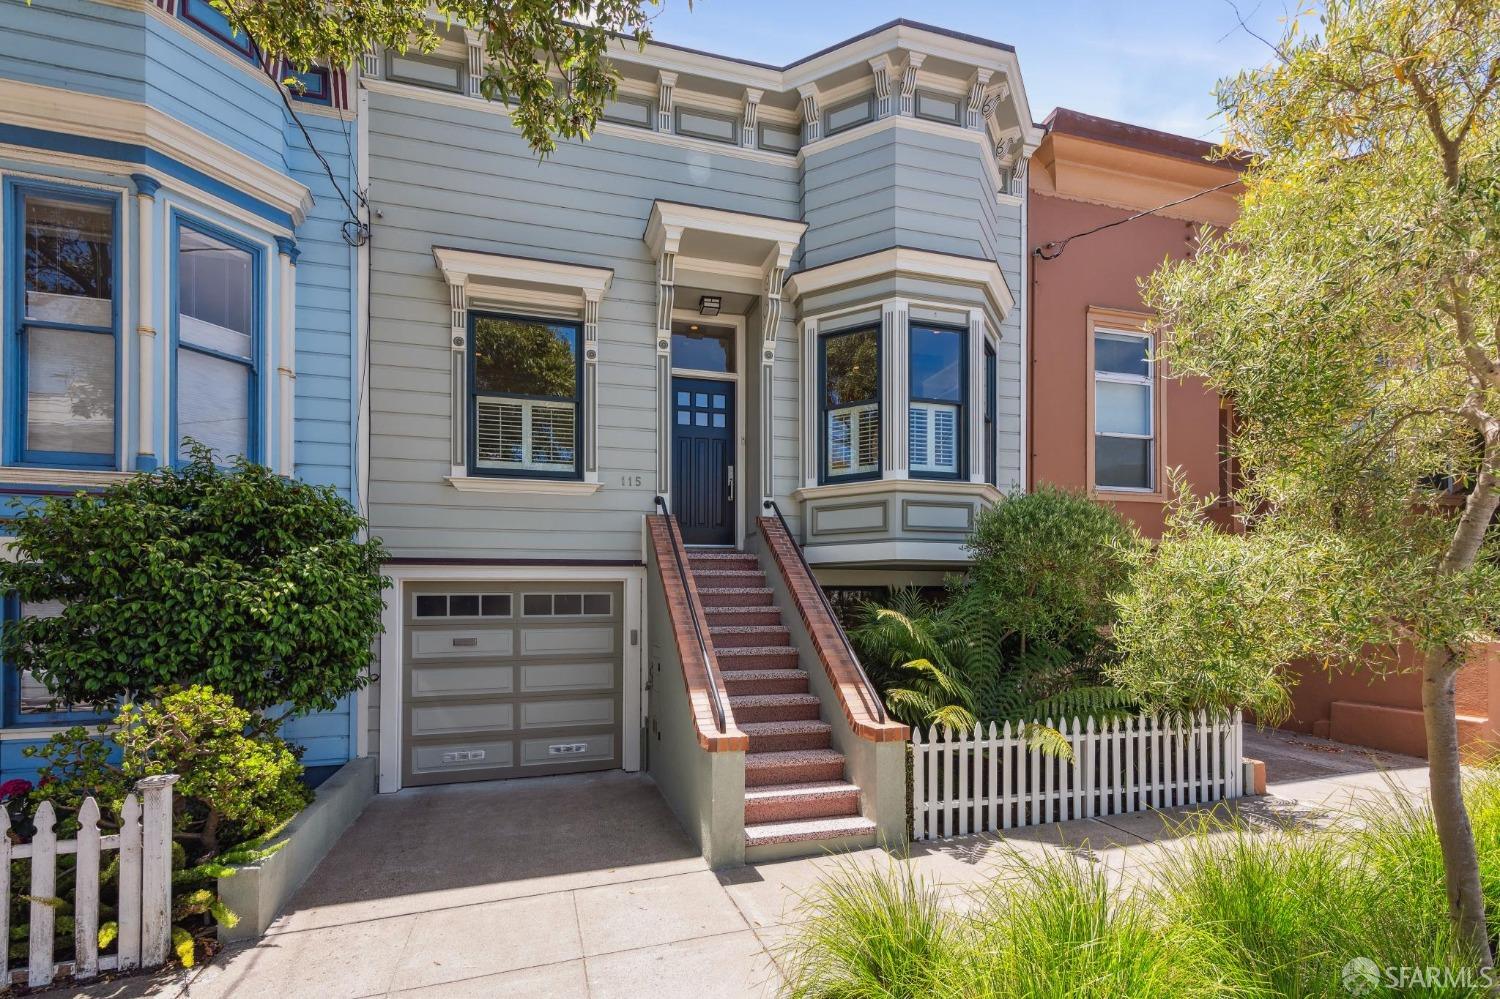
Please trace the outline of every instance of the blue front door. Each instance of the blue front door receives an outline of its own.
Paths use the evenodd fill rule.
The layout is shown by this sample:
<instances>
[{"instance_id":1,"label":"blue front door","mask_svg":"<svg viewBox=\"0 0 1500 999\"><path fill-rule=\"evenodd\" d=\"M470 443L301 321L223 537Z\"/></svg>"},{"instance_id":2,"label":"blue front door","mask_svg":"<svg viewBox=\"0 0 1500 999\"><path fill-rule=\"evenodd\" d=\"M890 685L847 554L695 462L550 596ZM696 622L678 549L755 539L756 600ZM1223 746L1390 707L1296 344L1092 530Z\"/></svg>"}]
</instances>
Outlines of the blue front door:
<instances>
[{"instance_id":1,"label":"blue front door","mask_svg":"<svg viewBox=\"0 0 1500 999\"><path fill-rule=\"evenodd\" d=\"M673 377L673 506L686 544L734 545L736 497L734 383L710 379Z\"/></svg>"}]
</instances>

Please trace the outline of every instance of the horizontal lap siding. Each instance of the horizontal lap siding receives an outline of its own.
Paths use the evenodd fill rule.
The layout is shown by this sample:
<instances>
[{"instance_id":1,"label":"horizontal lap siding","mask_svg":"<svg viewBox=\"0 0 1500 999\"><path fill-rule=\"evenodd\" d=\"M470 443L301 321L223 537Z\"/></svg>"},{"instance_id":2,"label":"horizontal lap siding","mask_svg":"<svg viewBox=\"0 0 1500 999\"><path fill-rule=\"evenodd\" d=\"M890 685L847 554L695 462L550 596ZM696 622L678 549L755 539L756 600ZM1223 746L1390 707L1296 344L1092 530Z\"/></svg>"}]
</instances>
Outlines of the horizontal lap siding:
<instances>
[{"instance_id":1,"label":"horizontal lap siding","mask_svg":"<svg viewBox=\"0 0 1500 999\"><path fill-rule=\"evenodd\" d=\"M700 152L628 136L598 135L589 143L563 143L549 159L539 162L503 116L481 107L459 108L387 94L370 94L371 200L378 212L371 257L371 497L373 530L397 556L555 559L638 559L642 514L652 511L656 463L655 264L642 238L653 199L669 200L796 219L799 193L795 168ZM434 244L613 268L615 278L600 307L599 442L601 490L589 496L463 494L444 481L450 470L450 371L448 291L430 253ZM778 478L790 488L795 476L795 432L787 432L784 455L778 430ZM778 404L794 410L795 381L778 391ZM748 329L752 346L760 330Z\"/></svg>"}]
</instances>

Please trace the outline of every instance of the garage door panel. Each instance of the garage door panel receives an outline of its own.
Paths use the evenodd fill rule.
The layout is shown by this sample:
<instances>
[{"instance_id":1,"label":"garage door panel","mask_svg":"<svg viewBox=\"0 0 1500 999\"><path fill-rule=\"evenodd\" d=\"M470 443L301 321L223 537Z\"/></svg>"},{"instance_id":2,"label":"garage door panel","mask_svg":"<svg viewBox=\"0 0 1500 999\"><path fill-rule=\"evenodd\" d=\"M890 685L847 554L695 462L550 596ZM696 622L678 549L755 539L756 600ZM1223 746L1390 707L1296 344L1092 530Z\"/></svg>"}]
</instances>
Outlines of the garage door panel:
<instances>
[{"instance_id":1,"label":"garage door panel","mask_svg":"<svg viewBox=\"0 0 1500 999\"><path fill-rule=\"evenodd\" d=\"M567 654L571 655L590 654L606 655L616 651L617 624L578 626L564 628L522 628L521 633L521 655Z\"/></svg>"},{"instance_id":2,"label":"garage door panel","mask_svg":"<svg viewBox=\"0 0 1500 999\"><path fill-rule=\"evenodd\" d=\"M508 732L514 728L515 706L510 703L482 703L458 703L424 704L413 708L412 715L411 734L416 737L474 732Z\"/></svg>"},{"instance_id":3,"label":"garage door panel","mask_svg":"<svg viewBox=\"0 0 1500 999\"><path fill-rule=\"evenodd\" d=\"M411 752L411 765L413 775L428 776L511 767L515 765L513 740L471 740L413 745Z\"/></svg>"},{"instance_id":4,"label":"garage door panel","mask_svg":"<svg viewBox=\"0 0 1500 999\"><path fill-rule=\"evenodd\" d=\"M579 765L594 762L607 762L615 758L615 739L612 733L606 733L553 738L521 739L521 766L525 768L560 764Z\"/></svg>"},{"instance_id":5,"label":"garage door panel","mask_svg":"<svg viewBox=\"0 0 1500 999\"><path fill-rule=\"evenodd\" d=\"M524 694L583 691L588 690L607 690L614 687L616 680L616 664L612 662L557 662L551 663L522 664L518 669L520 676L520 692Z\"/></svg>"},{"instance_id":6,"label":"garage door panel","mask_svg":"<svg viewBox=\"0 0 1500 999\"><path fill-rule=\"evenodd\" d=\"M511 694L515 689L514 668L510 666L490 665L444 667L426 666L414 668L412 675L412 692L415 697L445 696L474 696Z\"/></svg>"},{"instance_id":7,"label":"garage door panel","mask_svg":"<svg viewBox=\"0 0 1500 999\"><path fill-rule=\"evenodd\" d=\"M403 595L406 625L402 730L403 782L412 786L606 770L621 765L624 636L623 589L619 583L567 584L538 581L491 583L425 581L409 585Z\"/></svg>"},{"instance_id":8,"label":"garage door panel","mask_svg":"<svg viewBox=\"0 0 1500 999\"><path fill-rule=\"evenodd\" d=\"M485 657L490 658L511 656L514 650L514 638L511 628L467 628L463 629L433 629L413 630L412 651L414 659L455 659Z\"/></svg>"},{"instance_id":9,"label":"garage door panel","mask_svg":"<svg viewBox=\"0 0 1500 999\"><path fill-rule=\"evenodd\" d=\"M520 730L612 727L615 721L615 703L612 697L572 698L528 701L520 705Z\"/></svg>"}]
</instances>

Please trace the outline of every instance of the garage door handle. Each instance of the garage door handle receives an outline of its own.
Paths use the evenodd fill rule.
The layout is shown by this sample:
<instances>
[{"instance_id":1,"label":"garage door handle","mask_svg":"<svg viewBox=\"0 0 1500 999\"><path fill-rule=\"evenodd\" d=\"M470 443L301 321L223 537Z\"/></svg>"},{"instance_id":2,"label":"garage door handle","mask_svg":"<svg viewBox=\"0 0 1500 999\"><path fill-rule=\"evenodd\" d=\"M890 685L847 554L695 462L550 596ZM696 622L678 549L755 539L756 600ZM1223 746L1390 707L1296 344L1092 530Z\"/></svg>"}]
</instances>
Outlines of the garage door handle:
<instances>
[{"instance_id":1,"label":"garage door handle","mask_svg":"<svg viewBox=\"0 0 1500 999\"><path fill-rule=\"evenodd\" d=\"M463 638L452 638L452 645L455 647L475 647L478 643L477 637L465 637Z\"/></svg>"}]
</instances>

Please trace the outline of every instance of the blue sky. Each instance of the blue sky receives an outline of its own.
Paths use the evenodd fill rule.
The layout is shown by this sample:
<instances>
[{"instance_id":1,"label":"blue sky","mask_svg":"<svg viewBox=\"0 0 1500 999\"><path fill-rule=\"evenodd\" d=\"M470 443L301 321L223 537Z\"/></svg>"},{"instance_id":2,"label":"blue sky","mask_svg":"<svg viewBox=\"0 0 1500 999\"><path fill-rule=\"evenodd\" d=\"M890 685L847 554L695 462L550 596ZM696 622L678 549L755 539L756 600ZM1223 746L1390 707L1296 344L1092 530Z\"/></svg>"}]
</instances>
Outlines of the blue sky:
<instances>
[{"instance_id":1,"label":"blue sky","mask_svg":"<svg viewBox=\"0 0 1500 999\"><path fill-rule=\"evenodd\" d=\"M904 17L1009 43L1016 47L1032 111L1038 121L1058 105L1208 140L1218 138L1211 87L1218 78L1264 63L1269 53L1263 44L1239 28L1234 9L1226 0L868 0L857 5L823 0L694 0L691 11L686 0L666 0L653 29L658 40L780 65L895 18ZM1246 21L1259 34L1273 39L1281 33L1288 0L1235 0Z\"/></svg>"}]
</instances>

